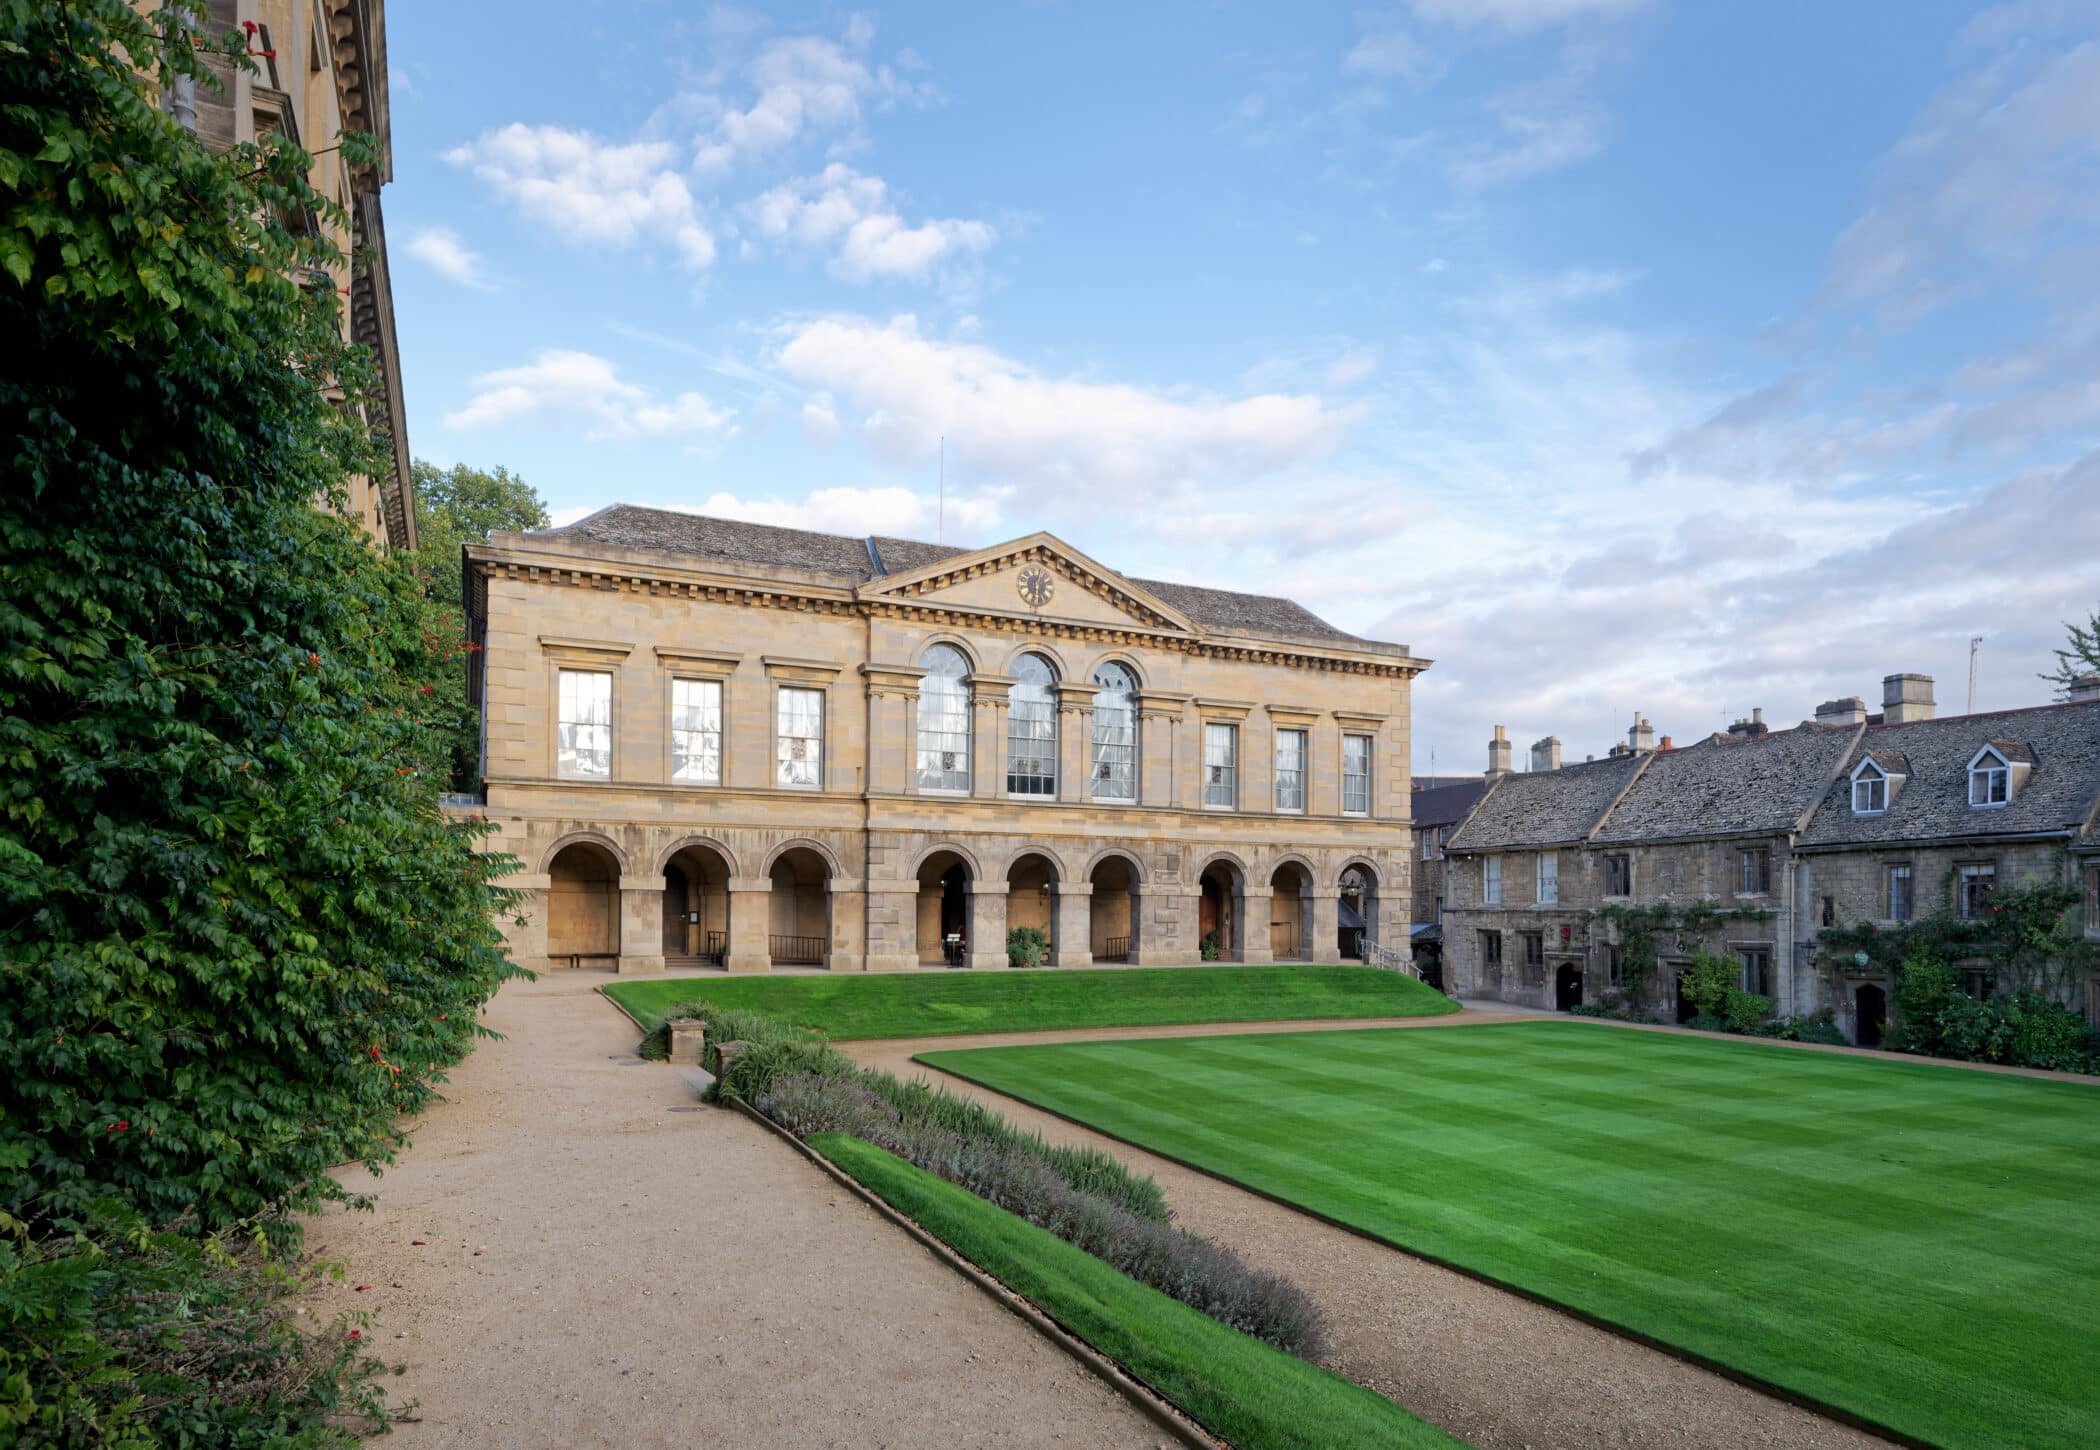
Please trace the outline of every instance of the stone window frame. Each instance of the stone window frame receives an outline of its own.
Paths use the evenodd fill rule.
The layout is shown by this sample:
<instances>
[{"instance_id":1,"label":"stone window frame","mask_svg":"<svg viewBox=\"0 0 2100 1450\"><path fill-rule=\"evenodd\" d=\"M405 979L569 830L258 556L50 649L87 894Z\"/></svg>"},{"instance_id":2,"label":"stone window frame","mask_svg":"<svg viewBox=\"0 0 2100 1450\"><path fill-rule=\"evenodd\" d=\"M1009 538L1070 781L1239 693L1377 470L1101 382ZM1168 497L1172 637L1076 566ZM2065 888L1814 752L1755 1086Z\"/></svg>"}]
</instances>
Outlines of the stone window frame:
<instances>
[{"instance_id":1,"label":"stone window frame","mask_svg":"<svg viewBox=\"0 0 2100 1450\"><path fill-rule=\"evenodd\" d=\"M1974 860L1956 863L1954 883L1955 906L1958 917L1964 920L1980 919L1981 912L1971 910L1972 905L1980 907L1988 904L1987 898L1995 894L1999 862L1994 858L1987 860ZM1970 881L1988 882L1981 899L1972 901Z\"/></svg>"},{"instance_id":2,"label":"stone window frame","mask_svg":"<svg viewBox=\"0 0 2100 1450\"><path fill-rule=\"evenodd\" d=\"M1877 816L1885 814L1888 808L1891 785L1889 772L1871 757L1866 757L1854 770L1851 777L1851 794L1852 814L1857 817ZM1869 803L1862 805L1863 790ZM1879 804L1872 804L1878 795Z\"/></svg>"},{"instance_id":3,"label":"stone window frame","mask_svg":"<svg viewBox=\"0 0 2100 1450\"><path fill-rule=\"evenodd\" d=\"M1499 930L1481 930L1478 932L1482 966L1501 967L1504 961L1502 934Z\"/></svg>"},{"instance_id":4,"label":"stone window frame","mask_svg":"<svg viewBox=\"0 0 2100 1450\"><path fill-rule=\"evenodd\" d=\"M1087 710L1087 799L1106 805L1127 806L1138 804L1143 791L1144 755L1144 681L1133 661L1112 655L1100 660L1087 672L1086 690ZM1115 768L1127 750L1129 794L1112 793L1112 785L1124 774ZM1122 694L1124 719L1118 725L1113 711L1102 708L1104 695ZM1111 670L1122 677L1123 687L1119 690L1103 684L1102 676ZM1128 731L1127 745L1112 738L1114 731Z\"/></svg>"},{"instance_id":5,"label":"stone window frame","mask_svg":"<svg viewBox=\"0 0 2100 1450\"><path fill-rule=\"evenodd\" d=\"M1603 967L1606 986L1612 989L1620 989L1623 985L1624 959L1623 947L1620 943L1607 942L1601 944L1604 957Z\"/></svg>"},{"instance_id":6,"label":"stone window frame","mask_svg":"<svg viewBox=\"0 0 2100 1450\"><path fill-rule=\"evenodd\" d=\"M1743 991L1766 997L1773 997L1772 987L1776 957L1776 943L1759 941L1731 943L1729 948L1737 955L1740 966L1739 985Z\"/></svg>"},{"instance_id":7,"label":"stone window frame","mask_svg":"<svg viewBox=\"0 0 2100 1450\"><path fill-rule=\"evenodd\" d=\"M1437 830L1433 826L1420 829L1420 859L1425 862L1432 862L1438 859L1441 848Z\"/></svg>"},{"instance_id":8,"label":"stone window frame","mask_svg":"<svg viewBox=\"0 0 2100 1450\"><path fill-rule=\"evenodd\" d=\"M1536 903L1542 905L1559 905L1559 860L1557 851L1547 850L1536 853L1534 870ZM1551 889L1548 895L1549 884Z\"/></svg>"},{"instance_id":9,"label":"stone window frame","mask_svg":"<svg viewBox=\"0 0 2100 1450\"><path fill-rule=\"evenodd\" d=\"M1772 852L1769 845L1758 846L1743 846L1738 848L1737 895L1753 897L1772 895Z\"/></svg>"},{"instance_id":10,"label":"stone window frame","mask_svg":"<svg viewBox=\"0 0 2100 1450\"><path fill-rule=\"evenodd\" d=\"M1993 744L1986 744L1972 757L1968 765L1968 804L1971 809L2001 809L2011 804L2013 765ZM1982 787L1983 799L1979 799L1979 782ZM1986 757L1996 764L1985 764Z\"/></svg>"},{"instance_id":11,"label":"stone window frame","mask_svg":"<svg viewBox=\"0 0 2100 1450\"><path fill-rule=\"evenodd\" d=\"M619 675L634 646L630 643L540 635L538 641L547 667L547 719L553 727L547 731L546 777L553 780L592 783L621 780L625 763L620 744L620 700ZM561 677L565 672L608 676L607 707L608 768L604 775L570 774L561 770Z\"/></svg>"},{"instance_id":12,"label":"stone window frame","mask_svg":"<svg viewBox=\"0 0 2100 1450\"><path fill-rule=\"evenodd\" d=\"M1345 730L1341 734L1341 815L1351 818L1368 818L1372 812L1375 795L1375 736L1370 732ZM1352 773L1349 768L1349 749L1352 741L1362 742L1362 772ZM1361 781L1360 795L1362 806L1351 807L1351 780Z\"/></svg>"},{"instance_id":13,"label":"stone window frame","mask_svg":"<svg viewBox=\"0 0 2100 1450\"><path fill-rule=\"evenodd\" d=\"M1523 931L1519 933L1523 948L1522 963L1526 968L1543 967L1545 960L1546 933L1543 929Z\"/></svg>"},{"instance_id":14,"label":"stone window frame","mask_svg":"<svg viewBox=\"0 0 2100 1450\"><path fill-rule=\"evenodd\" d=\"M1271 704L1266 707L1271 736L1269 807L1277 814L1300 816L1310 813L1313 802L1313 781L1312 760L1313 728L1321 718L1321 711ZM1285 739L1287 735L1296 735L1297 756L1295 804L1288 803L1285 774Z\"/></svg>"},{"instance_id":15,"label":"stone window frame","mask_svg":"<svg viewBox=\"0 0 2100 1450\"><path fill-rule=\"evenodd\" d=\"M664 781L670 785L715 791L726 787L730 779L732 747L730 678L745 659L743 655L658 645L653 651L664 674L663 693L664 720L662 773ZM718 749L718 777L711 781L678 779L675 774L675 687L680 680L715 683L719 689L721 722Z\"/></svg>"},{"instance_id":16,"label":"stone window frame","mask_svg":"<svg viewBox=\"0 0 2100 1450\"><path fill-rule=\"evenodd\" d=\"M1054 802L1058 797L1060 779L1061 721L1062 710L1059 690L1063 677L1057 661L1043 650L1021 650L1010 666L1016 681L1009 691L1006 734L1005 791L1009 799L1024 802ZM1047 711L1049 730L1046 755L1015 754L1015 723L1030 718L1020 712L1025 705L1032 712L1038 705ZM1049 675L1046 698L1040 701L1026 697L1017 697L1019 692L1038 683L1021 679L1023 661L1036 660ZM1044 764L1048 768L1019 778L1047 785L1047 789L1016 789L1014 767L1017 759ZM1042 743L1031 735L1023 738L1032 749Z\"/></svg>"},{"instance_id":17,"label":"stone window frame","mask_svg":"<svg viewBox=\"0 0 2100 1450\"><path fill-rule=\"evenodd\" d=\"M838 713L833 709L832 688L841 667L830 662L763 655L762 662L769 682L768 759L771 765L768 781L770 788L798 793L823 793L830 790L832 724ZM804 690L818 695L819 705L817 778L814 784L789 784L780 780L779 755L782 691L788 689Z\"/></svg>"},{"instance_id":18,"label":"stone window frame","mask_svg":"<svg viewBox=\"0 0 2100 1450\"><path fill-rule=\"evenodd\" d=\"M1503 888L1504 868L1502 855L1492 854L1483 857L1482 905L1503 905Z\"/></svg>"},{"instance_id":19,"label":"stone window frame","mask_svg":"<svg viewBox=\"0 0 2100 1450\"><path fill-rule=\"evenodd\" d=\"M2084 933L2087 937L2100 938L2100 861L2088 861L2083 868ZM2100 994L2096 994L2093 1001L2100 1005ZM2095 978L2095 985L2100 987L2100 978ZM2096 1022L2100 1022L2100 1016L2095 1017Z\"/></svg>"},{"instance_id":20,"label":"stone window frame","mask_svg":"<svg viewBox=\"0 0 2100 1450\"><path fill-rule=\"evenodd\" d=\"M1299 726L1284 726L1273 729L1272 793L1275 812L1281 814L1303 815L1307 813L1309 730ZM1286 744L1295 745L1295 767L1286 767Z\"/></svg>"},{"instance_id":21,"label":"stone window frame","mask_svg":"<svg viewBox=\"0 0 2100 1450\"><path fill-rule=\"evenodd\" d=\"M1247 702L1196 699L1201 731L1201 807L1206 811L1233 812L1241 809L1245 764L1241 727L1252 705ZM1225 783L1231 797L1229 802L1211 798L1214 787L1213 772L1220 763L1212 760L1212 730L1224 730L1231 749L1231 760L1225 763L1229 776Z\"/></svg>"},{"instance_id":22,"label":"stone window frame","mask_svg":"<svg viewBox=\"0 0 2100 1450\"><path fill-rule=\"evenodd\" d=\"M978 663L960 643L946 638L934 638L921 647L916 663L920 670L913 727L912 794L963 799L971 795L975 781L974 736L976 693L971 680ZM929 731L927 704L929 693L946 694L952 690L960 699L960 731L935 732L932 751L928 747ZM961 757L960 769L943 766L935 768L934 775L961 778L961 785L928 785L926 759L933 752ZM929 662L951 654L960 667L958 674L945 674ZM952 743L959 739L959 748L940 751L943 738Z\"/></svg>"},{"instance_id":23,"label":"stone window frame","mask_svg":"<svg viewBox=\"0 0 2100 1450\"><path fill-rule=\"evenodd\" d=\"M1884 910L1883 921L1913 921L1916 917L1916 868L1914 860L1883 861L1883 884L1882 903ZM1904 883L1904 914L1896 914L1896 883L1900 878Z\"/></svg>"},{"instance_id":24,"label":"stone window frame","mask_svg":"<svg viewBox=\"0 0 2100 1450\"><path fill-rule=\"evenodd\" d=\"M1633 854L1630 850L1604 853L1605 873L1604 895L1608 898L1630 898L1633 894L1634 867Z\"/></svg>"}]
</instances>

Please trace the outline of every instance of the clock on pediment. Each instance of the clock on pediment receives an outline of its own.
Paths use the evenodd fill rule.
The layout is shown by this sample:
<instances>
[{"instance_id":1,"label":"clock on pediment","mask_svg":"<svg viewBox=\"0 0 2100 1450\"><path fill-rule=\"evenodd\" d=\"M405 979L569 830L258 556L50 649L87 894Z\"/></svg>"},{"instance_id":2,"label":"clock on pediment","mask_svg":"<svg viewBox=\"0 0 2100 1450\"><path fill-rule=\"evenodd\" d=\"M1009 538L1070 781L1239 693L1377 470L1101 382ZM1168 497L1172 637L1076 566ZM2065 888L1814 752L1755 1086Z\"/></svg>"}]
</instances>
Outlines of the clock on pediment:
<instances>
[{"instance_id":1,"label":"clock on pediment","mask_svg":"<svg viewBox=\"0 0 2100 1450\"><path fill-rule=\"evenodd\" d=\"M1016 589L1022 600L1032 608L1041 609L1049 603L1055 591L1055 577L1050 570L1038 564L1032 564L1019 571L1016 580Z\"/></svg>"}]
</instances>

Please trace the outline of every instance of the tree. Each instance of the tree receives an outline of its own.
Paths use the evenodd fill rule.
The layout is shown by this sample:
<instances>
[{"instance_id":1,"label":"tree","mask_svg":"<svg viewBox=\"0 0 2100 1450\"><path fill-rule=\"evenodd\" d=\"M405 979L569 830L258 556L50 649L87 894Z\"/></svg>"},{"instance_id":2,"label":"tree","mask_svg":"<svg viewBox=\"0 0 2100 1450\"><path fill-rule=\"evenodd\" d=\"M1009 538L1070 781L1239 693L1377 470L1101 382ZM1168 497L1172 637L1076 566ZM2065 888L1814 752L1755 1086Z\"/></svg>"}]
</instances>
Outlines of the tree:
<instances>
[{"instance_id":1,"label":"tree","mask_svg":"<svg viewBox=\"0 0 2100 1450\"><path fill-rule=\"evenodd\" d=\"M372 394L368 361L344 338L336 289L303 284L339 258L306 216L342 217L306 180L312 157L280 136L215 157L155 108L147 86L181 72L207 78L197 47L163 42L159 21L122 0L0 0L0 426L0 742L0 1209L34 1225L97 1214L110 1202L202 1229L305 1209L344 1192L329 1175L341 1163L384 1164L477 1031L477 1008L513 969L494 924L511 861L472 849L487 826L443 816L434 789L450 744L428 715L435 618L408 563L379 556L344 517L312 506L382 465L361 406ZM369 141L346 135L338 143L352 165L375 160ZM239 33L211 48L244 57Z\"/></svg>"},{"instance_id":2,"label":"tree","mask_svg":"<svg viewBox=\"0 0 2100 1450\"><path fill-rule=\"evenodd\" d=\"M2096 611L2084 626L2067 621L2068 647L2054 652L2058 662L2057 670L2040 677L2067 688L2080 675L2100 671L2100 611Z\"/></svg>"},{"instance_id":3,"label":"tree","mask_svg":"<svg viewBox=\"0 0 2100 1450\"><path fill-rule=\"evenodd\" d=\"M549 522L544 503L528 483L499 464L491 473L457 464L448 470L419 459L412 466L417 518L419 568L426 595L437 613L443 644L433 656L430 675L432 716L444 722L451 789L465 793L480 789L479 714L466 696L466 655L468 648L462 604L462 543L485 541L491 533L545 528Z\"/></svg>"}]
</instances>

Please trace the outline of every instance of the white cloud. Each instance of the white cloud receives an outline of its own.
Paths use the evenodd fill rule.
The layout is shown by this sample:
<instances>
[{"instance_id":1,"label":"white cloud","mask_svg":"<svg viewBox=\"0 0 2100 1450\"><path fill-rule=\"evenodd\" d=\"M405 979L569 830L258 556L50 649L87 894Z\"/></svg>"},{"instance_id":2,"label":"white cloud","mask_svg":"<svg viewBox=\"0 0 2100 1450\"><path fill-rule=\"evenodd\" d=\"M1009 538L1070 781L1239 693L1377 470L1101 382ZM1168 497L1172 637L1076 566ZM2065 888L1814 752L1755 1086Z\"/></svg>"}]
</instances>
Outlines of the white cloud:
<instances>
[{"instance_id":1,"label":"white cloud","mask_svg":"<svg viewBox=\"0 0 2100 1450\"><path fill-rule=\"evenodd\" d=\"M1363 380L1377 370L1378 354L1376 347L1356 346L1350 348L1330 364L1326 373L1326 380L1330 386L1342 386Z\"/></svg>"},{"instance_id":2,"label":"white cloud","mask_svg":"<svg viewBox=\"0 0 2100 1450\"><path fill-rule=\"evenodd\" d=\"M439 227L423 229L410 238L406 248L409 254L428 264L450 280L478 290L494 290L495 284L489 279L486 264L479 254L466 247L454 230Z\"/></svg>"},{"instance_id":3,"label":"white cloud","mask_svg":"<svg viewBox=\"0 0 2100 1450\"><path fill-rule=\"evenodd\" d=\"M1344 70L1379 77L1391 77L1416 83L1424 79L1434 70L1433 58L1422 44L1404 31L1387 30L1365 35L1344 58Z\"/></svg>"},{"instance_id":4,"label":"white cloud","mask_svg":"<svg viewBox=\"0 0 2100 1450\"><path fill-rule=\"evenodd\" d=\"M747 106L730 105L711 93L688 95L675 103L677 110L709 121L694 149L693 165L704 174L720 174L738 163L778 152L806 134L857 127L866 104L930 99L934 92L928 83L912 81L893 67L871 63L865 54L872 39L872 28L863 16L850 19L841 42L815 36L784 37L767 42L749 67L749 79L757 97ZM919 69L923 63L907 52L898 59L904 71Z\"/></svg>"},{"instance_id":5,"label":"white cloud","mask_svg":"<svg viewBox=\"0 0 2100 1450\"><path fill-rule=\"evenodd\" d=\"M718 431L731 422L733 413L712 406L700 393L687 391L662 400L646 387L621 379L613 362L601 356L575 350L543 350L531 364L482 374L473 380L476 390L465 406L444 416L446 426L457 430L487 427L528 417L583 413L597 419L587 436L600 439L679 435Z\"/></svg>"},{"instance_id":6,"label":"white cloud","mask_svg":"<svg viewBox=\"0 0 2100 1450\"><path fill-rule=\"evenodd\" d=\"M841 433L841 425L828 395L818 394L804 402L801 415L804 434L814 443L827 445L836 440Z\"/></svg>"},{"instance_id":7,"label":"white cloud","mask_svg":"<svg viewBox=\"0 0 2100 1450\"><path fill-rule=\"evenodd\" d=\"M1234 399L1192 395L1075 378L1048 378L987 347L926 337L910 315L882 323L864 317L838 316L790 323L783 329L773 358L777 369L805 385L825 390L862 414L861 430L880 451L896 460L924 461L945 434L951 461L976 478L1050 483L1096 498L1136 487L1156 487L1197 473L1242 477L1268 472L1327 451L1360 415L1356 408L1336 408L1314 395L1262 394Z\"/></svg>"},{"instance_id":8,"label":"white cloud","mask_svg":"<svg viewBox=\"0 0 2100 1450\"><path fill-rule=\"evenodd\" d=\"M865 281L886 277L920 281L945 260L986 250L997 238L991 225L978 220L936 219L908 226L890 203L885 181L833 162L820 175L792 179L761 194L747 209L758 232L767 238L786 239L808 247L835 249L829 270L844 280Z\"/></svg>"},{"instance_id":9,"label":"white cloud","mask_svg":"<svg viewBox=\"0 0 2100 1450\"><path fill-rule=\"evenodd\" d=\"M715 242L684 179L674 165L677 148L664 141L608 142L583 131L512 123L446 152L444 159L475 174L526 215L543 223L565 241L625 247L645 238L669 243L687 267L706 268L715 256Z\"/></svg>"},{"instance_id":10,"label":"white cloud","mask_svg":"<svg viewBox=\"0 0 2100 1450\"><path fill-rule=\"evenodd\" d=\"M747 498L721 491L698 503L652 505L680 511L794 528L851 535L879 535L930 540L940 531L951 541L993 542L999 521L998 503L990 498L948 496L944 511L938 497L899 487L841 487L817 489L803 499Z\"/></svg>"},{"instance_id":11,"label":"white cloud","mask_svg":"<svg viewBox=\"0 0 2100 1450\"><path fill-rule=\"evenodd\" d=\"M1602 152L1605 141L1605 122L1601 113L1583 104L1566 109L1534 110L1520 106L1506 110L1498 117L1499 135L1473 147L1452 162L1452 177L1462 187L1475 190L1513 183L1584 161Z\"/></svg>"},{"instance_id":12,"label":"white cloud","mask_svg":"<svg viewBox=\"0 0 2100 1450\"><path fill-rule=\"evenodd\" d=\"M1509 31L1521 32L1577 20L1621 18L1646 7L1650 0L1412 0L1411 8L1419 19L1465 27L1496 26Z\"/></svg>"}]
</instances>

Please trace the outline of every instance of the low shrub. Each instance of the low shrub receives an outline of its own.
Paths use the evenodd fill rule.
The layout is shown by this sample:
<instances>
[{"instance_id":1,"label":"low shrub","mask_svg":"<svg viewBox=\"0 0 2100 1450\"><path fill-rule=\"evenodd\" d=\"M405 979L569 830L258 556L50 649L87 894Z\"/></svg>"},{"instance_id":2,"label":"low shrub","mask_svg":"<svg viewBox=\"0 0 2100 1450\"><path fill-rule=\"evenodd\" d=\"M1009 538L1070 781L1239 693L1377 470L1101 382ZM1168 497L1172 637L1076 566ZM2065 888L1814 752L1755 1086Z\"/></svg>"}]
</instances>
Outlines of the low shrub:
<instances>
[{"instance_id":1,"label":"low shrub","mask_svg":"<svg viewBox=\"0 0 2100 1450\"><path fill-rule=\"evenodd\" d=\"M1731 988L1724 996L1720 1015L1725 1019L1729 1031L1741 1034L1752 1032L1770 1017L1773 1005L1770 997Z\"/></svg>"},{"instance_id":2,"label":"low shrub","mask_svg":"<svg viewBox=\"0 0 2100 1450\"><path fill-rule=\"evenodd\" d=\"M294 1302L316 1277L311 1261L274 1257L257 1234L246 1239L148 1230L140 1216L107 1199L90 1210L95 1227L44 1221L33 1234L23 1221L0 1212L0 1439L12 1446L69 1447L209 1446L217 1450L346 1450L385 1425L384 1400L374 1380L383 1367L363 1353L361 1317L344 1317L314 1332L295 1327Z\"/></svg>"},{"instance_id":3,"label":"low shrub","mask_svg":"<svg viewBox=\"0 0 2100 1450\"><path fill-rule=\"evenodd\" d=\"M1221 959L1223 951L1217 932L1204 934L1199 944L1199 954L1202 961L1215 961Z\"/></svg>"},{"instance_id":4,"label":"low shrub","mask_svg":"<svg viewBox=\"0 0 2100 1450\"><path fill-rule=\"evenodd\" d=\"M855 1064L829 1042L812 1035L782 1040L762 1041L734 1038L746 1044L724 1068L720 1065L710 1027L708 1054L714 1060L715 1081L708 1093L711 1100L734 1098L757 1105L775 1081L803 1073L850 1079L860 1071Z\"/></svg>"},{"instance_id":5,"label":"low shrub","mask_svg":"<svg viewBox=\"0 0 2100 1450\"><path fill-rule=\"evenodd\" d=\"M1775 1039L1845 1046L1846 1040L1842 1031L1837 1027L1832 1010L1826 1007L1814 1014L1771 1019L1749 1029L1751 1034Z\"/></svg>"},{"instance_id":6,"label":"low shrub","mask_svg":"<svg viewBox=\"0 0 2100 1450\"><path fill-rule=\"evenodd\" d=\"M1569 1015L1575 1016L1601 1018L1611 1018L1614 1014L1611 1008L1601 1003L1581 1003L1568 1008Z\"/></svg>"},{"instance_id":7,"label":"low shrub","mask_svg":"<svg viewBox=\"0 0 2100 1450\"><path fill-rule=\"evenodd\" d=\"M2067 1071L2092 1072L2096 1069L2087 1026L2079 1015L2038 993L2020 992L2009 1003L2012 1020L2010 1060L2022 1066Z\"/></svg>"},{"instance_id":8,"label":"low shrub","mask_svg":"<svg viewBox=\"0 0 2100 1450\"><path fill-rule=\"evenodd\" d=\"M1038 928L1024 926L1012 928L1007 935L1006 950L1009 966L1013 968L1032 968L1041 966L1048 956L1049 941L1045 932Z\"/></svg>"},{"instance_id":9,"label":"low shrub","mask_svg":"<svg viewBox=\"0 0 2100 1450\"><path fill-rule=\"evenodd\" d=\"M1683 1025L1694 1030L1721 1033L1729 1031L1728 1023L1725 1018L1708 1013L1700 1013L1687 1020Z\"/></svg>"},{"instance_id":10,"label":"low shrub","mask_svg":"<svg viewBox=\"0 0 2100 1450\"><path fill-rule=\"evenodd\" d=\"M1742 971L1741 963L1734 957L1702 950L1694 953L1690 963L1681 974L1681 989L1684 1000L1693 1006L1700 1017L1724 1017L1726 1000L1730 992L1737 991Z\"/></svg>"}]
</instances>

